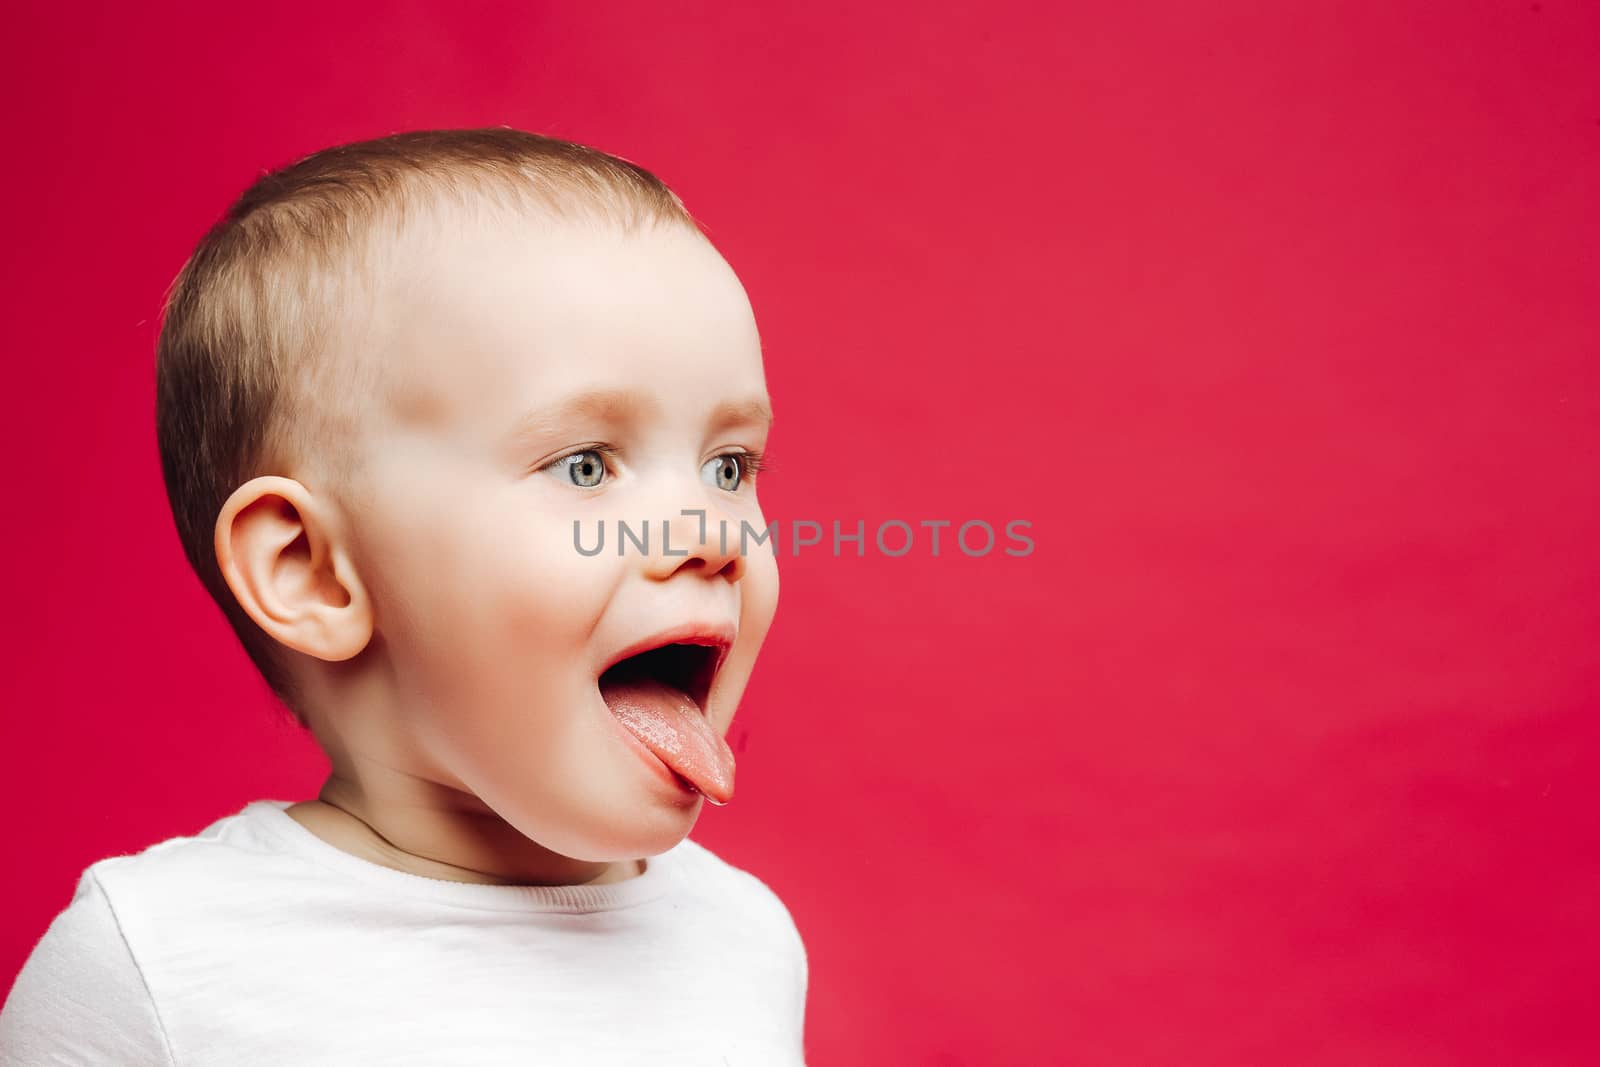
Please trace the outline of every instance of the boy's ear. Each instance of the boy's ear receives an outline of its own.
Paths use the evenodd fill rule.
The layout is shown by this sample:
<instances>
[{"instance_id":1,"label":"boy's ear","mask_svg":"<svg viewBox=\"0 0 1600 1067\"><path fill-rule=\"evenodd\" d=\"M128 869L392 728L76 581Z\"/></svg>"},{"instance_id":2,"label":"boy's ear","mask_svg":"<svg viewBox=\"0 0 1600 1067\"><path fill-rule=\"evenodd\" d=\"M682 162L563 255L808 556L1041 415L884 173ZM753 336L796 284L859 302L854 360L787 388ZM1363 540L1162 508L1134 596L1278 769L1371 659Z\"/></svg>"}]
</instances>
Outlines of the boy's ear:
<instances>
[{"instance_id":1,"label":"boy's ear","mask_svg":"<svg viewBox=\"0 0 1600 1067\"><path fill-rule=\"evenodd\" d=\"M324 661L343 661L359 653L371 639L373 618L370 601L339 536L339 527L331 514L299 481L277 476L261 476L240 485L222 506L215 526L214 547L221 574L241 606L264 631L283 644Z\"/></svg>"}]
</instances>

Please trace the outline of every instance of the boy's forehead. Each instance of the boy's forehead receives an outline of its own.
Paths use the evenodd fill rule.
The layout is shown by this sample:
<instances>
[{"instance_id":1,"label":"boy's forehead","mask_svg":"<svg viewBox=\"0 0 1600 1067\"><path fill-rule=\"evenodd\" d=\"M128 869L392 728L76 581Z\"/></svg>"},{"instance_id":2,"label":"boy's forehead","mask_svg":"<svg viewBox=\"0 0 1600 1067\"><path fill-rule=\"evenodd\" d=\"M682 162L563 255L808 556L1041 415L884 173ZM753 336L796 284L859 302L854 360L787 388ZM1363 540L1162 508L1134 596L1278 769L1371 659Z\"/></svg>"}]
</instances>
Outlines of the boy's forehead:
<instances>
[{"instance_id":1,"label":"boy's forehead","mask_svg":"<svg viewBox=\"0 0 1600 1067\"><path fill-rule=\"evenodd\" d=\"M747 296L732 269L703 237L679 224L664 224L630 233L600 224L537 218L499 224L445 217L438 224L396 241L389 251L389 283L377 296L372 339L385 363L380 404L400 425L442 428L468 414L489 416L480 406L529 400L528 394L594 385L610 375L618 386L641 371L668 367L692 375L697 368L756 391L764 390L759 339Z\"/></svg>"}]
</instances>

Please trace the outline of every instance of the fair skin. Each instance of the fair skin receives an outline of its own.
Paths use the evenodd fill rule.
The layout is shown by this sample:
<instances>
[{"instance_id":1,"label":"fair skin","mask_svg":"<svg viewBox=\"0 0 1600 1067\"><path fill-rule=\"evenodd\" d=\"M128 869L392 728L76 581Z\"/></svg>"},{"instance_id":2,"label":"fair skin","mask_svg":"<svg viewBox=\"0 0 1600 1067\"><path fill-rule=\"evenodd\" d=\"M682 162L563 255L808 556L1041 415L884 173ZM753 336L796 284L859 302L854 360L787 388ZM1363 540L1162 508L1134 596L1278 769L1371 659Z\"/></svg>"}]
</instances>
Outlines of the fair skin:
<instances>
[{"instance_id":1,"label":"fair skin","mask_svg":"<svg viewBox=\"0 0 1600 1067\"><path fill-rule=\"evenodd\" d=\"M250 617L289 650L308 698L310 725L333 768L318 796L288 810L308 830L344 851L398 870L450 881L527 885L605 884L632 877L689 833L706 798L665 782L630 743L597 687L600 669L622 650L688 622L724 627L734 638L704 706L712 730L725 736L775 612L779 577L771 548L738 545L739 522L765 530L752 471L733 479L723 455L764 450L770 419L758 334L746 294L732 270L704 237L670 223L629 234L598 224L536 220L497 226L440 217L443 224L398 246L401 269L379 293L368 324L350 335L364 354L385 359L385 386L358 441L361 490L342 499L307 471L256 478L231 495L217 518L216 550L225 578ZM650 525L649 551L616 552L616 521ZM574 520L589 548L603 520L607 549L592 557L574 550ZM719 544L719 520L735 534ZM583 450L602 443L615 455ZM661 529L670 521L670 556Z\"/></svg>"}]
</instances>

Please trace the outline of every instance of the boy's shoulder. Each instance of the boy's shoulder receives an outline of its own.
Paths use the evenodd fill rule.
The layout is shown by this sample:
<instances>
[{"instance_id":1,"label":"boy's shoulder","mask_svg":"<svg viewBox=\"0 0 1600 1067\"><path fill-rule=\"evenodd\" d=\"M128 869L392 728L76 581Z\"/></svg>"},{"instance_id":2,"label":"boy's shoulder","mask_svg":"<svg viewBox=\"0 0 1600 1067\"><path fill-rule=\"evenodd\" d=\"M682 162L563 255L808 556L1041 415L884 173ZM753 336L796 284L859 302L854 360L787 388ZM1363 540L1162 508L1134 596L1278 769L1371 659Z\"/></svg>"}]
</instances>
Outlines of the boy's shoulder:
<instances>
[{"instance_id":1,"label":"boy's shoulder","mask_svg":"<svg viewBox=\"0 0 1600 1067\"><path fill-rule=\"evenodd\" d=\"M756 915L778 920L798 941L799 935L789 910L777 893L763 880L750 871L735 865L692 838L685 838L675 851L681 870L688 881L716 887L722 896L746 903Z\"/></svg>"},{"instance_id":2,"label":"boy's shoulder","mask_svg":"<svg viewBox=\"0 0 1600 1067\"><path fill-rule=\"evenodd\" d=\"M153 1006L147 948L173 942L171 938L149 936L182 928L169 923L154 928L148 919L152 913L198 916L223 914L227 892L217 892L215 856L227 854L247 878L250 856L261 849L237 814L217 820L193 834L170 838L135 853L107 857L88 865L79 874L68 904L56 914L29 954L0 1015L0 1063L67 1062L122 1063L172 1063L163 1025Z\"/></svg>"},{"instance_id":3,"label":"boy's shoulder","mask_svg":"<svg viewBox=\"0 0 1600 1067\"><path fill-rule=\"evenodd\" d=\"M224 870L258 867L270 860L274 850L273 843L249 816L253 808L271 801L256 801L237 812L218 819L194 833L169 837L135 852L105 857L88 865L80 875L75 895L82 893L86 882L95 881L102 887L155 888L211 879Z\"/></svg>"}]
</instances>

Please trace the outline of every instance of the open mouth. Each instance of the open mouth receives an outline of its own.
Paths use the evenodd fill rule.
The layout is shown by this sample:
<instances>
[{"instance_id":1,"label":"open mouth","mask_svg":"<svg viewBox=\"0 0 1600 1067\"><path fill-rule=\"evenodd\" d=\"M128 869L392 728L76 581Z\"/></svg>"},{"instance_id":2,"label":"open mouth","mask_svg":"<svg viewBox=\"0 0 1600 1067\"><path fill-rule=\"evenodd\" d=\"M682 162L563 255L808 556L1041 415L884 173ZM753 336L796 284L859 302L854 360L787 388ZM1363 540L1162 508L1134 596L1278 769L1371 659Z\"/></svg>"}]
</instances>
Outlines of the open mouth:
<instances>
[{"instance_id":1,"label":"open mouth","mask_svg":"<svg viewBox=\"0 0 1600 1067\"><path fill-rule=\"evenodd\" d=\"M733 797L736 758L709 715L709 698L715 678L732 647L737 631L731 626L695 622L682 625L641 640L615 653L613 658L602 664L597 679L597 691L617 724L655 770L678 786L685 797L697 793L713 804L725 804Z\"/></svg>"},{"instance_id":2,"label":"open mouth","mask_svg":"<svg viewBox=\"0 0 1600 1067\"><path fill-rule=\"evenodd\" d=\"M603 691L608 686L647 679L659 682L685 694L704 714L713 680L725 651L725 646L691 643L673 643L650 649L623 659L606 669L598 678Z\"/></svg>"}]
</instances>

